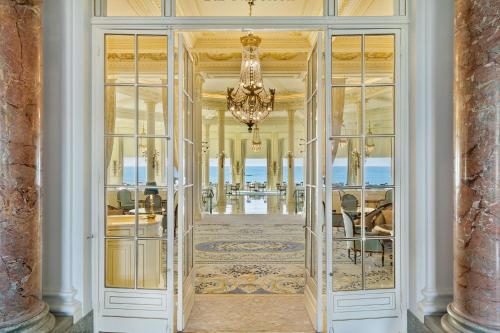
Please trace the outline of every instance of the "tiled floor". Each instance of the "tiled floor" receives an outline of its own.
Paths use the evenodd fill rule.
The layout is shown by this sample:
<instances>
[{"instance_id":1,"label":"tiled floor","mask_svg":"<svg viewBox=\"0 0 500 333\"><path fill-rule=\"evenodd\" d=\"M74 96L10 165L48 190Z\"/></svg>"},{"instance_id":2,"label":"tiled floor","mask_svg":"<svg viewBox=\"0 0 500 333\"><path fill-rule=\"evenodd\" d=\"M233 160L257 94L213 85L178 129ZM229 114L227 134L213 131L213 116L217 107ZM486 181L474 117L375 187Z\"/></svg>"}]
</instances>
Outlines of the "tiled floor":
<instances>
[{"instance_id":1,"label":"tiled floor","mask_svg":"<svg viewBox=\"0 0 500 333\"><path fill-rule=\"evenodd\" d=\"M263 332L315 332L308 318L302 295L196 295L195 304L184 332Z\"/></svg>"}]
</instances>

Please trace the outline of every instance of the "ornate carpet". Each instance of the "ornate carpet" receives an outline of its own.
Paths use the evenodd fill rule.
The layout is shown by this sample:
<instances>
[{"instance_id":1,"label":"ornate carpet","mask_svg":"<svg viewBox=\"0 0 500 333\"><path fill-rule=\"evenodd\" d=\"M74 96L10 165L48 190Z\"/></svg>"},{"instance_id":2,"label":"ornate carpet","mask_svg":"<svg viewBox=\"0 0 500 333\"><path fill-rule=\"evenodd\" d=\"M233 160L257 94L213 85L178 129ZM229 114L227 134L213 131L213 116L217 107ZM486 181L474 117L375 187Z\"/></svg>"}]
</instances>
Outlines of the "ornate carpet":
<instances>
[{"instance_id":1,"label":"ornate carpet","mask_svg":"<svg viewBox=\"0 0 500 333\"><path fill-rule=\"evenodd\" d=\"M300 223L282 224L260 223L256 221L255 224L229 223L218 224L212 223L197 223L195 234L194 257L196 268L196 294L303 294L305 284L304 263L305 258L304 241L304 231ZM392 249L386 250L384 267L381 262L381 254L376 253L364 256L364 282L362 278L362 266L360 256L356 265L348 256L345 242L334 242L334 279L333 284L334 290L361 290L363 286L367 289L393 288L394 278L392 259Z\"/></svg>"}]
</instances>

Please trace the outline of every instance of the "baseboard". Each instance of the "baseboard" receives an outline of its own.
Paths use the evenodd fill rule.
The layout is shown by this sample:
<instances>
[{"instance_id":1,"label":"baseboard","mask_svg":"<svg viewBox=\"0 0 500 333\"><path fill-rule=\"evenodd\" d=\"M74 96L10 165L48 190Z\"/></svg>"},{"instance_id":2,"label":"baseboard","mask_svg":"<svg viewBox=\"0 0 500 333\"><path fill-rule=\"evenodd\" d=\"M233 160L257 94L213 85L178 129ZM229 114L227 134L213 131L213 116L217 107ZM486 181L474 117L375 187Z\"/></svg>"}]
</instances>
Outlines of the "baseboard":
<instances>
[{"instance_id":1,"label":"baseboard","mask_svg":"<svg viewBox=\"0 0 500 333\"><path fill-rule=\"evenodd\" d=\"M74 299L74 293L48 292L44 292L43 296L43 300L49 305L50 312L58 316L68 316L73 317L73 322L78 322L82 317L82 310L81 303Z\"/></svg>"},{"instance_id":2,"label":"baseboard","mask_svg":"<svg viewBox=\"0 0 500 333\"><path fill-rule=\"evenodd\" d=\"M447 306L452 302L453 298L453 293L450 291L446 291L444 292L423 292L424 296L424 299L418 303L419 310L424 318L426 316L441 315L447 313Z\"/></svg>"}]
</instances>

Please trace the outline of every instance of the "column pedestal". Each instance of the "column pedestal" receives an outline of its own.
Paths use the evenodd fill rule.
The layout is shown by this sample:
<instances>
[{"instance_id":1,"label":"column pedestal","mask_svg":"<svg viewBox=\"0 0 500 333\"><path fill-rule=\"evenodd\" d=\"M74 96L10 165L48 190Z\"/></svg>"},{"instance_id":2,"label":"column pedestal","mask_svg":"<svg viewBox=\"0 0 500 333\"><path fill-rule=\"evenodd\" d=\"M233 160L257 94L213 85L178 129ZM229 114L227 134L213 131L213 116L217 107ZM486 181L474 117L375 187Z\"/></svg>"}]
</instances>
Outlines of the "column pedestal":
<instances>
[{"instance_id":1,"label":"column pedestal","mask_svg":"<svg viewBox=\"0 0 500 333\"><path fill-rule=\"evenodd\" d=\"M0 332L48 332L54 327L54 317L49 313L47 304L42 301L41 274L41 255L40 186L40 158L41 60L41 0L29 1L0 1L0 111L0 278Z\"/></svg>"},{"instance_id":2,"label":"column pedestal","mask_svg":"<svg viewBox=\"0 0 500 333\"><path fill-rule=\"evenodd\" d=\"M498 258L500 221L499 217L500 185L498 176L500 151L498 136L500 121L498 112L500 84L498 75L500 68L498 64L500 31L498 27L498 15L500 4L497 0L456 0L455 25L455 174L454 199L455 203L454 220L454 300L448 307L448 314L443 317L442 325L449 332L500 332L499 298L500 262Z\"/></svg>"}]
</instances>

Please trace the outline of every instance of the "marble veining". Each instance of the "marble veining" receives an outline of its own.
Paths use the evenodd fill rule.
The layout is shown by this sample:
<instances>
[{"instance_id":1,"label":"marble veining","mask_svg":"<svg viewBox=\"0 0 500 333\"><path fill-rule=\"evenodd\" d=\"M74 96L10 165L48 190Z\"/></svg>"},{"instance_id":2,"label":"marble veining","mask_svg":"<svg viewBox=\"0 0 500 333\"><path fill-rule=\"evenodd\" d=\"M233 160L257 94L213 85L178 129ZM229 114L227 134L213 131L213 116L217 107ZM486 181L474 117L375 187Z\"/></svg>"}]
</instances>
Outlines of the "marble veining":
<instances>
[{"instance_id":1,"label":"marble veining","mask_svg":"<svg viewBox=\"0 0 500 333\"><path fill-rule=\"evenodd\" d=\"M0 328L11 326L35 317L44 311L45 306L41 299L41 277L39 195L40 191L39 176L40 169L39 162L40 95L41 57L41 0L18 0L14 1L0 0L0 92L0 296Z\"/></svg>"},{"instance_id":2,"label":"marble veining","mask_svg":"<svg viewBox=\"0 0 500 333\"><path fill-rule=\"evenodd\" d=\"M455 273L454 298L451 311L465 319L487 328L500 329L500 260L498 256L500 228L499 209L500 205L499 186L499 139L500 127L499 123L500 89L500 2L496 0L456 0L455 32L455 160L455 223L454 268Z\"/></svg>"}]
</instances>

